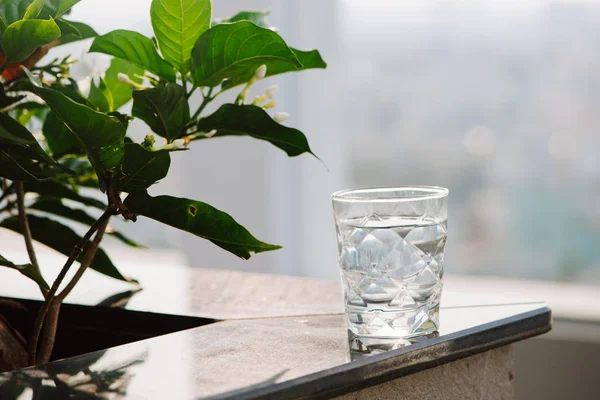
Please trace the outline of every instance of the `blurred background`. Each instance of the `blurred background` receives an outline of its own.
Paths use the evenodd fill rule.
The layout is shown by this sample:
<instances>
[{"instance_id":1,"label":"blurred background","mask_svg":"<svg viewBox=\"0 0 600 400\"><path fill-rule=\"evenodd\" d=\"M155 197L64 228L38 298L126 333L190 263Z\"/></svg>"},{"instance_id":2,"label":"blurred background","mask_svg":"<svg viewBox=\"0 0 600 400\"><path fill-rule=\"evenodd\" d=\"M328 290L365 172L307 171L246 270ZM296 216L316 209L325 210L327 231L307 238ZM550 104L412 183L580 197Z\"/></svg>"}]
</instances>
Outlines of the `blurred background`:
<instances>
[{"instance_id":1,"label":"blurred background","mask_svg":"<svg viewBox=\"0 0 600 400\"><path fill-rule=\"evenodd\" d=\"M301 129L324 164L307 155L291 159L270 144L248 138L221 138L193 143L191 151L173 154L172 173L151 192L199 199L229 213L261 240L282 245L282 251L260 254L245 262L195 237L144 219L121 228L153 250L131 256L143 263L159 254L190 265L338 279L337 253L329 194L343 188L388 185L438 185L450 188L449 233L445 270L450 274L485 276L497 283L500 276L532 281L559 304L570 300L560 294L567 283L573 294L600 283L600 134L600 2L576 0L473 1L243 0L214 0L214 17L231 16L241 9L271 9L271 21L290 45L302 49L318 48L330 67L268 80L252 88L250 97L262 93L267 86L279 84L278 109L291 115L286 124ZM563 307L551 335L519 344L517 355L517 398L526 399L592 398L600 363L600 298L592 295L583 307ZM148 14L150 0L102 0L85 0L75 7L70 19L88 22L101 34L120 27L153 35ZM84 61L78 73L99 75L108 64L104 57L84 55L91 42L81 42L53 50L52 56L70 53ZM109 241L106 246L117 261L132 251ZM150 130L137 120L128 133L141 138ZM583 308L590 317L583 320L576 316Z\"/></svg>"},{"instance_id":2,"label":"blurred background","mask_svg":"<svg viewBox=\"0 0 600 400\"><path fill-rule=\"evenodd\" d=\"M213 16L229 16L241 9L271 9L271 21L288 43L300 49L318 48L330 67L272 79L252 89L258 95L270 84L280 85L277 110L292 114L287 124L301 129L324 164L307 155L291 159L270 144L248 138L222 138L194 143L190 152L173 155L174 172L153 191L200 199L230 213L260 239L283 245L282 250L243 261L211 244L146 220L124 227L151 249L166 248L184 255L192 266L228 268L337 279L335 236L329 195L334 191L349 187L420 184L450 187L450 233L446 269L450 273L502 276L571 282L600 283L600 169L596 154L600 144L600 2L588 1L512 1L483 3L475 1L301 1L215 0ZM112 7L97 7L97 1L87 0L75 7L71 19L89 22L102 34L119 27L153 35L147 13L150 0L107 1L123 11L115 14ZM98 76L108 63L101 55L81 57L90 42L63 46L52 53L70 53L84 60L89 69L79 68L82 76L91 71ZM150 130L138 120L128 133L142 137Z\"/></svg>"}]
</instances>

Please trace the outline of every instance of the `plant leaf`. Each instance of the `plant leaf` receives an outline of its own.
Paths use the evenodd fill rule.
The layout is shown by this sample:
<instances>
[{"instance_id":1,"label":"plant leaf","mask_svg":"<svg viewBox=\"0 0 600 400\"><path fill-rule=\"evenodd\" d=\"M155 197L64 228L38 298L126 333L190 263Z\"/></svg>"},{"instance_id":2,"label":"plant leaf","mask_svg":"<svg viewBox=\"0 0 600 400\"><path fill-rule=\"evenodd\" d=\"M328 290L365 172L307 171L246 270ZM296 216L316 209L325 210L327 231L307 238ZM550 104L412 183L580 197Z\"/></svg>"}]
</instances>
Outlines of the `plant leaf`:
<instances>
[{"instance_id":1,"label":"plant leaf","mask_svg":"<svg viewBox=\"0 0 600 400\"><path fill-rule=\"evenodd\" d=\"M146 192L136 192L131 194L125 199L125 204L132 212L158 221L208 240L220 247L244 259L249 259L252 253L257 253L279 249L280 246L269 244L259 241L229 215L205 203L188 199L165 196L150 197Z\"/></svg>"},{"instance_id":2,"label":"plant leaf","mask_svg":"<svg viewBox=\"0 0 600 400\"><path fill-rule=\"evenodd\" d=\"M76 154L78 155L85 154L85 150L81 143L77 138L67 127L57 115L57 114L51 111L47 116L42 129L47 144L54 157L58 159L68 154Z\"/></svg>"},{"instance_id":3,"label":"plant leaf","mask_svg":"<svg viewBox=\"0 0 600 400\"><path fill-rule=\"evenodd\" d=\"M64 14L69 10L81 0L45 0L44 8L42 14L44 18L50 17L57 18Z\"/></svg>"},{"instance_id":4,"label":"plant leaf","mask_svg":"<svg viewBox=\"0 0 600 400\"><path fill-rule=\"evenodd\" d=\"M202 34L196 43L192 52L192 79L196 86L208 86L212 87L220 85L224 79L233 79L243 77L251 77L259 66L269 63L276 64L280 63L289 64L301 69L302 65L294 53L277 33L257 26L248 20L233 23L216 25Z\"/></svg>"},{"instance_id":5,"label":"plant leaf","mask_svg":"<svg viewBox=\"0 0 600 400\"><path fill-rule=\"evenodd\" d=\"M270 25L268 21L268 17L270 13L270 10L247 10L245 11L241 11L233 16L228 18L220 19L213 21L213 25L225 23L230 23L247 20L251 22L260 27L266 28L270 28Z\"/></svg>"},{"instance_id":6,"label":"plant leaf","mask_svg":"<svg viewBox=\"0 0 600 400\"><path fill-rule=\"evenodd\" d=\"M106 203L94 198L81 195L69 187L54 181L46 181L44 182L28 182L24 184L24 191L30 193L36 193L42 196L60 199L68 199L89 206L94 207L100 210L104 211L107 207Z\"/></svg>"},{"instance_id":7,"label":"plant leaf","mask_svg":"<svg viewBox=\"0 0 600 400\"><path fill-rule=\"evenodd\" d=\"M185 125L190 121L190 111L184 88L176 83L169 83L164 87L145 90L135 91L133 95L134 100L132 112L133 116L141 119L148 124L152 130L160 136L167 138L169 141L181 137Z\"/></svg>"},{"instance_id":8,"label":"plant leaf","mask_svg":"<svg viewBox=\"0 0 600 400\"><path fill-rule=\"evenodd\" d=\"M61 217L75 221L90 227L97 219L88 214L83 209L74 209L63 204L60 199L44 197L39 197L29 208L42 211ZM107 233L126 244L133 247L144 247L116 231L107 231Z\"/></svg>"},{"instance_id":9,"label":"plant leaf","mask_svg":"<svg viewBox=\"0 0 600 400\"><path fill-rule=\"evenodd\" d=\"M40 270L29 263L27 264L15 264L11 262L5 258L0 254L0 266L3 266L17 270L34 281L40 286L46 289L50 289L48 285L41 274Z\"/></svg>"},{"instance_id":10,"label":"plant leaf","mask_svg":"<svg viewBox=\"0 0 600 400\"><path fill-rule=\"evenodd\" d=\"M81 143L101 182L106 170L111 170L119 164L124 154L124 144L125 130L119 119L98 112L84 105L75 102L56 90L43 87L38 78L32 75L29 71L25 70L34 86L35 93L42 98L77 138Z\"/></svg>"},{"instance_id":11,"label":"plant leaf","mask_svg":"<svg viewBox=\"0 0 600 400\"><path fill-rule=\"evenodd\" d=\"M7 26L19 20L21 20L27 9L32 2L32 0L2 0L0 3L0 16Z\"/></svg>"},{"instance_id":12,"label":"plant leaf","mask_svg":"<svg viewBox=\"0 0 600 400\"><path fill-rule=\"evenodd\" d=\"M23 19L32 19L37 18L40 14L44 5L45 0L34 0L27 8L23 16Z\"/></svg>"},{"instance_id":13,"label":"plant leaf","mask_svg":"<svg viewBox=\"0 0 600 400\"><path fill-rule=\"evenodd\" d=\"M110 112L114 110L114 104L111 92L109 91L105 82L101 77L97 85L93 79L90 87L90 92L88 98L89 101L96 106L97 111L104 113Z\"/></svg>"},{"instance_id":14,"label":"plant leaf","mask_svg":"<svg viewBox=\"0 0 600 400\"><path fill-rule=\"evenodd\" d=\"M3 35L2 44L3 50L7 57L6 63L12 63L21 61L26 59L32 54L41 46L60 38L61 32L56 23L52 20L42 20L30 19L15 22L8 26Z\"/></svg>"},{"instance_id":15,"label":"plant leaf","mask_svg":"<svg viewBox=\"0 0 600 400\"><path fill-rule=\"evenodd\" d=\"M162 56L173 65L184 75L189 71L192 48L201 34L210 28L212 9L211 0L153 0L150 11L153 30Z\"/></svg>"},{"instance_id":16,"label":"plant leaf","mask_svg":"<svg viewBox=\"0 0 600 400\"><path fill-rule=\"evenodd\" d=\"M302 51L292 48L290 48L294 53L303 66L299 68L294 65L288 63L274 62L267 61L265 64L267 68L266 78L267 77L289 72L296 72L316 68L323 69L327 67L327 65L317 50ZM250 71L248 73L239 75L229 79L222 84L222 89L225 90L240 85L245 84L252 76L254 72Z\"/></svg>"},{"instance_id":17,"label":"plant leaf","mask_svg":"<svg viewBox=\"0 0 600 400\"><path fill-rule=\"evenodd\" d=\"M65 172L58 164L51 164L44 162L33 162L30 158L21 156L16 154L10 154L15 152L15 149L3 149L0 145L0 176L15 181L21 181L26 182L44 180Z\"/></svg>"},{"instance_id":18,"label":"plant leaf","mask_svg":"<svg viewBox=\"0 0 600 400\"><path fill-rule=\"evenodd\" d=\"M73 21L68 21L61 18L56 20L57 24L61 30L61 36L59 45L62 45L98 36L97 32L93 28L88 25L84 23Z\"/></svg>"},{"instance_id":19,"label":"plant leaf","mask_svg":"<svg viewBox=\"0 0 600 400\"><path fill-rule=\"evenodd\" d=\"M168 62L161 58L152 42L152 40L136 32L124 30L116 30L97 37L90 48L90 52L98 52L108 54L131 62L145 69L170 82L175 82L176 78L175 70Z\"/></svg>"},{"instance_id":20,"label":"plant leaf","mask_svg":"<svg viewBox=\"0 0 600 400\"><path fill-rule=\"evenodd\" d=\"M9 146L13 151L10 153L15 153L15 146L22 148L24 151L18 151L17 154L23 156L28 157L34 160L39 160L44 161L50 164L56 164L53 158L45 152L31 133L25 127L5 113L0 113L0 144L6 151Z\"/></svg>"},{"instance_id":21,"label":"plant leaf","mask_svg":"<svg viewBox=\"0 0 600 400\"><path fill-rule=\"evenodd\" d=\"M198 123L198 130L203 132L218 131L210 137L229 136L248 136L267 141L286 152L291 157L306 153L313 154L306 138L302 132L296 129L284 126L276 122L260 107L251 105L244 105L224 104L213 114L205 118L200 119ZM201 136L197 139L204 139L208 137Z\"/></svg>"},{"instance_id":22,"label":"plant leaf","mask_svg":"<svg viewBox=\"0 0 600 400\"><path fill-rule=\"evenodd\" d=\"M132 143L128 143L125 147L125 155L121 166L121 170L115 177L115 185L119 191L129 192L146 189L167 175L170 165L170 157L168 151L148 151L138 144Z\"/></svg>"},{"instance_id":23,"label":"plant leaf","mask_svg":"<svg viewBox=\"0 0 600 400\"><path fill-rule=\"evenodd\" d=\"M74 247L82 238L70 228L56 221L46 218L39 217L32 215L28 215L28 219L32 236L34 240L43 244L67 256L70 254ZM128 282L135 282L130 278L126 277L119 272L102 248L98 248L97 252L90 266L90 268L110 277ZM20 233L17 217L11 217L0 222L1 227ZM79 262L85 252L78 258Z\"/></svg>"},{"instance_id":24,"label":"plant leaf","mask_svg":"<svg viewBox=\"0 0 600 400\"><path fill-rule=\"evenodd\" d=\"M113 100L113 109L117 110L132 99L133 90L130 86L119 81L118 74L121 73L128 75L131 80L137 83L142 83L143 79L139 77L144 75L144 69L126 60L114 57L111 61L110 67L106 71L104 80L107 88L111 93Z\"/></svg>"}]
</instances>

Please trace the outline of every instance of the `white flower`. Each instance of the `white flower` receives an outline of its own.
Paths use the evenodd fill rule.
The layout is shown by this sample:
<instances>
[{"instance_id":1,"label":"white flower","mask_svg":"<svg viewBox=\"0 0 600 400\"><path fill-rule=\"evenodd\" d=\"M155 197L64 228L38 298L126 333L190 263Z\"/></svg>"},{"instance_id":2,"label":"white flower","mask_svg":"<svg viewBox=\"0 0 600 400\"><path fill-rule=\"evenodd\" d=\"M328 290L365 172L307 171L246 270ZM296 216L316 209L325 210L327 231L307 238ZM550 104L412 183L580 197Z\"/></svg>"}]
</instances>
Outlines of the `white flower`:
<instances>
[{"instance_id":1,"label":"white flower","mask_svg":"<svg viewBox=\"0 0 600 400\"><path fill-rule=\"evenodd\" d=\"M267 66L263 64L264 65L262 65L256 69L254 76L254 78L258 80L263 79L266 75L267 70Z\"/></svg>"},{"instance_id":2,"label":"white flower","mask_svg":"<svg viewBox=\"0 0 600 400\"><path fill-rule=\"evenodd\" d=\"M289 118L289 114L285 112L278 112L273 115L273 120L278 123L282 123L283 122Z\"/></svg>"},{"instance_id":3,"label":"white flower","mask_svg":"<svg viewBox=\"0 0 600 400\"><path fill-rule=\"evenodd\" d=\"M184 139L177 139L172 142L172 147L175 148L184 148L186 143Z\"/></svg>"},{"instance_id":4,"label":"white flower","mask_svg":"<svg viewBox=\"0 0 600 400\"><path fill-rule=\"evenodd\" d=\"M265 95L266 95L268 99L270 99L274 97L278 90L279 89L277 85L273 85L266 89Z\"/></svg>"}]
</instances>

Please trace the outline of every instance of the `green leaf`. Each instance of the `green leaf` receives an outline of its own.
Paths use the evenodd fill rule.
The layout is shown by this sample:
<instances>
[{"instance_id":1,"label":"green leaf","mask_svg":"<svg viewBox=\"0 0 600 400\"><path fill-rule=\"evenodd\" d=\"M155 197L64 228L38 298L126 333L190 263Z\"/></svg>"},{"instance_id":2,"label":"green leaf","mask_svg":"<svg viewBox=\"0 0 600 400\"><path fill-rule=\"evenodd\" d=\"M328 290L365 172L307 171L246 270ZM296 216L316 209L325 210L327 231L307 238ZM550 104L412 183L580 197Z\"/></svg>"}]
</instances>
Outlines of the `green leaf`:
<instances>
[{"instance_id":1,"label":"green leaf","mask_svg":"<svg viewBox=\"0 0 600 400\"><path fill-rule=\"evenodd\" d=\"M170 82L175 82L176 76L173 66L160 57L151 39L148 38L136 32L124 30L115 30L104 35L97 37L90 48L90 52L98 52L103 53L129 61L145 69Z\"/></svg>"},{"instance_id":2,"label":"green leaf","mask_svg":"<svg viewBox=\"0 0 600 400\"><path fill-rule=\"evenodd\" d=\"M141 84L143 80L140 76L144 76L144 69L128 61L118 58L113 58L110 65L105 74L105 78L104 78L106 86L111 93L113 100L113 106L114 110L117 110L131 100L133 91L132 87L119 81L118 74L121 73L128 75L130 79L134 82Z\"/></svg>"},{"instance_id":3,"label":"green leaf","mask_svg":"<svg viewBox=\"0 0 600 400\"><path fill-rule=\"evenodd\" d=\"M0 16L7 26L19 20L21 20L27 9L32 2L32 0L2 0L0 3Z\"/></svg>"},{"instance_id":4,"label":"green leaf","mask_svg":"<svg viewBox=\"0 0 600 400\"><path fill-rule=\"evenodd\" d=\"M294 53L279 35L268 29L261 28L248 21L241 21L236 23L216 25L202 34L196 43L192 52L192 79L196 86L208 86L212 87L220 85L224 79L233 79L243 77L251 77L259 66L269 63L276 64L280 63L289 64L301 69L302 65Z\"/></svg>"},{"instance_id":5,"label":"green leaf","mask_svg":"<svg viewBox=\"0 0 600 400\"><path fill-rule=\"evenodd\" d=\"M112 111L108 113L107 114L107 115L112 116L116 118L120 121L126 131L128 129L129 123L129 122L134 118L128 115L124 114L123 114L117 111Z\"/></svg>"},{"instance_id":6,"label":"green leaf","mask_svg":"<svg viewBox=\"0 0 600 400\"><path fill-rule=\"evenodd\" d=\"M217 20L212 24L230 23L247 20L251 22L260 27L266 28L270 28L270 25L268 21L268 15L270 14L270 10L254 11L247 10L245 11L241 11L231 17Z\"/></svg>"},{"instance_id":7,"label":"green leaf","mask_svg":"<svg viewBox=\"0 0 600 400\"><path fill-rule=\"evenodd\" d=\"M24 190L28 193L36 193L41 196L59 199L65 199L74 201L104 211L107 207L106 203L94 198L81 195L69 187L54 181L45 181L43 182L28 182L24 184Z\"/></svg>"},{"instance_id":8,"label":"green leaf","mask_svg":"<svg viewBox=\"0 0 600 400\"><path fill-rule=\"evenodd\" d=\"M101 77L97 85L94 80L92 80L89 94L88 99L91 103L95 105L96 109L101 112L106 113L114 110L114 104L111 92L109 91L105 82Z\"/></svg>"},{"instance_id":9,"label":"green leaf","mask_svg":"<svg viewBox=\"0 0 600 400\"><path fill-rule=\"evenodd\" d=\"M61 32L54 20L42 20L30 19L15 22L9 25L6 29L3 36L2 45L4 52L7 56L7 63L12 63L21 61L26 59L32 54L41 46L60 38Z\"/></svg>"},{"instance_id":10,"label":"green leaf","mask_svg":"<svg viewBox=\"0 0 600 400\"><path fill-rule=\"evenodd\" d=\"M39 269L34 267L32 264L15 264L11 262L5 258L0 254L0 266L3 266L17 270L34 281L40 286L46 289L50 289L47 283L44 279Z\"/></svg>"},{"instance_id":11,"label":"green leaf","mask_svg":"<svg viewBox=\"0 0 600 400\"><path fill-rule=\"evenodd\" d=\"M101 182L106 170L110 170L119 165L124 153L124 145L125 129L118 119L96 111L84 105L75 102L56 90L43 87L38 78L32 75L29 71L25 70L34 86L35 93L42 98L77 138L81 143Z\"/></svg>"},{"instance_id":12,"label":"green leaf","mask_svg":"<svg viewBox=\"0 0 600 400\"><path fill-rule=\"evenodd\" d=\"M73 248L82 238L70 228L56 221L46 218L29 215L28 219L33 239L67 256L72 252ZM122 275L114 265L103 249L98 248L96 255L90 266L94 270L110 277L129 282L133 282L133 280ZM18 221L16 217L11 217L0 222L0 227L15 231L20 232ZM83 252L78 261L83 257Z\"/></svg>"},{"instance_id":13,"label":"green leaf","mask_svg":"<svg viewBox=\"0 0 600 400\"><path fill-rule=\"evenodd\" d=\"M132 212L158 221L208 240L220 247L244 259L250 258L252 252L257 253L279 249L280 246L269 244L259 241L229 215L205 203L188 199L165 196L150 197L146 192L136 192L131 194L125 199L125 204Z\"/></svg>"},{"instance_id":14,"label":"green leaf","mask_svg":"<svg viewBox=\"0 0 600 400\"><path fill-rule=\"evenodd\" d=\"M162 56L173 65L184 75L189 71L190 65L191 51L201 34L210 28L212 9L211 0L153 0L150 11L153 30Z\"/></svg>"},{"instance_id":15,"label":"green leaf","mask_svg":"<svg viewBox=\"0 0 600 400\"><path fill-rule=\"evenodd\" d=\"M126 145L125 150L125 154L121 168L115 179L116 188L120 191L129 192L146 189L167 175L170 165L170 157L168 151L148 151L138 144L131 143Z\"/></svg>"},{"instance_id":16,"label":"green leaf","mask_svg":"<svg viewBox=\"0 0 600 400\"><path fill-rule=\"evenodd\" d=\"M290 48L302 64L302 67L298 68L297 66L291 64L278 62L266 62L267 70L266 77L289 72L296 72L316 68L323 69L327 67L327 65L317 50L302 51L292 48ZM222 84L222 91L239 85L246 84L255 72L250 71L245 74L238 75L229 79Z\"/></svg>"},{"instance_id":17,"label":"green leaf","mask_svg":"<svg viewBox=\"0 0 600 400\"><path fill-rule=\"evenodd\" d=\"M23 19L32 19L37 18L40 14L44 5L45 0L34 0L27 8L24 14Z\"/></svg>"},{"instance_id":18,"label":"green leaf","mask_svg":"<svg viewBox=\"0 0 600 400\"><path fill-rule=\"evenodd\" d=\"M70 21L64 20L63 18L55 20L61 31L60 45L62 45L98 36L97 32L91 27L86 24L80 22Z\"/></svg>"},{"instance_id":19,"label":"green leaf","mask_svg":"<svg viewBox=\"0 0 600 400\"><path fill-rule=\"evenodd\" d=\"M184 126L190 121L190 110L184 88L176 83L169 83L164 87L145 90L135 91L133 95L134 100L132 112L133 116L141 119L148 124L152 130L160 136L164 137L171 140L181 137L184 132Z\"/></svg>"},{"instance_id":20,"label":"green leaf","mask_svg":"<svg viewBox=\"0 0 600 400\"><path fill-rule=\"evenodd\" d=\"M44 197L39 197L33 204L29 206L29 208L45 212L83 224L89 227L98 219L93 217L81 209L76 209L68 207L62 203L60 199ZM111 231L106 233L128 245L134 247L144 247L116 231Z\"/></svg>"},{"instance_id":21,"label":"green leaf","mask_svg":"<svg viewBox=\"0 0 600 400\"><path fill-rule=\"evenodd\" d=\"M54 157L58 159L68 154L85 154L85 150L81 143L58 116L57 114L51 111L47 116L42 129L47 144Z\"/></svg>"},{"instance_id":22,"label":"green leaf","mask_svg":"<svg viewBox=\"0 0 600 400\"><path fill-rule=\"evenodd\" d=\"M37 162L32 160L28 157L24 157L18 154L13 154L19 149L3 149L0 145L0 177L6 178L15 181L19 181L26 182L44 180L65 172L58 164L43 162Z\"/></svg>"},{"instance_id":23,"label":"green leaf","mask_svg":"<svg viewBox=\"0 0 600 400\"><path fill-rule=\"evenodd\" d=\"M21 147L21 148L26 150L25 152L21 151L17 153L35 160L39 160L47 162L51 164L55 163L54 159L44 151L32 134L25 127L5 113L0 113L0 145L6 150L8 144L11 149L16 150L15 146Z\"/></svg>"},{"instance_id":24,"label":"green leaf","mask_svg":"<svg viewBox=\"0 0 600 400\"><path fill-rule=\"evenodd\" d=\"M258 139L265 140L283 150L291 157L306 153L313 154L306 138L302 132L296 129L284 126L276 122L260 107L251 105L244 105L224 104L213 114L205 118L200 119L197 128L202 132L209 132L213 130L218 131L210 137L229 136L250 136ZM208 138L200 136L199 139L203 139Z\"/></svg>"},{"instance_id":25,"label":"green leaf","mask_svg":"<svg viewBox=\"0 0 600 400\"><path fill-rule=\"evenodd\" d=\"M43 15L53 16L51 17L57 18L64 14L68 11L81 0L45 0L44 11L46 14Z\"/></svg>"}]
</instances>

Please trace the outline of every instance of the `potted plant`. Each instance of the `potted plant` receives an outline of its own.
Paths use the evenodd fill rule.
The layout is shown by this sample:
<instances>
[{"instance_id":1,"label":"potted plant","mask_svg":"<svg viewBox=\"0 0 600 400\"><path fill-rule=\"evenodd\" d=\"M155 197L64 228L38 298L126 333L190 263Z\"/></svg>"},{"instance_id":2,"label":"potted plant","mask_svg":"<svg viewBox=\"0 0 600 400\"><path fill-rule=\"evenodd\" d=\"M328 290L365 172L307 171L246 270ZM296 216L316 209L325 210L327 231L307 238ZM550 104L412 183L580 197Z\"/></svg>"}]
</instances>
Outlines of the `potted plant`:
<instances>
[{"instance_id":1,"label":"potted plant","mask_svg":"<svg viewBox=\"0 0 600 400\"><path fill-rule=\"evenodd\" d=\"M171 157L183 157L200 141L223 136L248 136L269 142L292 157L312 152L303 133L280 123L287 117L284 113L269 114L276 105L273 88L251 99L248 93L253 83L268 76L326 66L318 51L302 51L292 48L267 24L267 12L244 11L230 18L213 20L211 0L152 0L150 10L154 39L129 30L116 30L99 36L87 24L68 20L67 13L79 0L5 0L0 3L1 61L0 111L0 227L22 234L30 261L19 266L0 255L0 265L18 270L37 284L45 299L43 303L28 306L37 312L30 332L20 332L6 316L0 316L0 337L4 347L0 353L0 368L7 370L48 362L52 356L62 303L88 268L117 279L136 282L121 274L100 245L104 235L109 233L132 247L137 244L120 233L108 229L111 218L121 217L133 221L143 216L196 235L244 259L252 254L281 248L259 240L226 213L200 201L163 195L151 197L146 190L168 175ZM104 76L92 82L89 92L84 94L69 73L74 61L69 57L38 66L42 57L54 46L93 37L90 52L104 53L114 57ZM43 243L68 257L55 280L49 283L42 274L44 261L36 258L35 242ZM139 144L127 136L128 124L134 117L142 120L152 132ZM214 113L207 115L204 108L229 90L240 91L234 102L222 104ZM64 219L88 226L83 236L62 223ZM77 268L75 276L59 290L69 268ZM190 105L190 97L202 95L200 106L194 109ZM79 188L96 189L100 196L81 194ZM29 130L34 122L43 128L40 135ZM121 107L133 100L130 114Z\"/></svg>"}]
</instances>

